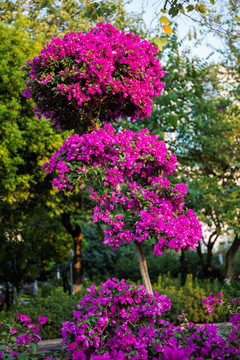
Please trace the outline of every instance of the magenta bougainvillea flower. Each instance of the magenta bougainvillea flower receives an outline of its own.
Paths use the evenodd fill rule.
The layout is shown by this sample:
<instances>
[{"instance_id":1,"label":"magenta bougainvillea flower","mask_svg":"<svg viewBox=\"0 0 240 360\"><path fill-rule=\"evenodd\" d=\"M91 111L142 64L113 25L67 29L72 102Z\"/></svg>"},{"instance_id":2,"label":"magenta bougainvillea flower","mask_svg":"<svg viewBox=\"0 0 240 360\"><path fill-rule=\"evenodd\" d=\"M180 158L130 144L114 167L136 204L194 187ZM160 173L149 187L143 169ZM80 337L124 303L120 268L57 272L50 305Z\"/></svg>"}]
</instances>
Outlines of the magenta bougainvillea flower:
<instances>
[{"instance_id":1,"label":"magenta bougainvillea flower","mask_svg":"<svg viewBox=\"0 0 240 360\"><path fill-rule=\"evenodd\" d=\"M151 101L155 95L159 96L164 88L161 79L164 75L159 61L155 56L158 52L156 47L147 41L141 39L138 35L118 30L110 24L100 23L85 34L72 32L61 38L55 38L43 48L40 55L27 62L26 68L29 76L28 87L24 92L25 97L32 97L36 103L35 113L40 118L42 114L48 118L52 118L54 124L64 129L74 129L81 133L90 132L94 121L106 122L113 121L120 117L143 118L150 115L152 106Z\"/></svg>"},{"instance_id":2,"label":"magenta bougainvillea flower","mask_svg":"<svg viewBox=\"0 0 240 360\"><path fill-rule=\"evenodd\" d=\"M209 314L210 315L212 314L214 306L217 304L220 304L224 301L221 299L222 295L221 293L216 294L218 295L212 294L208 295L208 298L206 299L202 299L202 301L206 308L206 310Z\"/></svg>"},{"instance_id":3,"label":"magenta bougainvillea flower","mask_svg":"<svg viewBox=\"0 0 240 360\"><path fill-rule=\"evenodd\" d=\"M42 316L41 315L38 319L38 322L42 325L46 323L48 319L48 317Z\"/></svg>"}]
</instances>

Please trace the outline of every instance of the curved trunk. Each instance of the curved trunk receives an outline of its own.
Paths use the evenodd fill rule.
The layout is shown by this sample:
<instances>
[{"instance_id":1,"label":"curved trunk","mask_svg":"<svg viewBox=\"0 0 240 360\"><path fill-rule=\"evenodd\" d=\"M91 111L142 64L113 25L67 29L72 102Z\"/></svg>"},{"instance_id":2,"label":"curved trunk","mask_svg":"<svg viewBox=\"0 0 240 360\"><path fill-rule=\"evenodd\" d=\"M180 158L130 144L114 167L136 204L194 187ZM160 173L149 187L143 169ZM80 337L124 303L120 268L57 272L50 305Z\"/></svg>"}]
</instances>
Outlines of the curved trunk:
<instances>
[{"instance_id":1,"label":"curved trunk","mask_svg":"<svg viewBox=\"0 0 240 360\"><path fill-rule=\"evenodd\" d=\"M142 278L143 284L148 293L153 294L152 286L151 283L148 271L146 259L142 249L141 243L135 241L134 243L136 248L139 264L141 274Z\"/></svg>"}]
</instances>

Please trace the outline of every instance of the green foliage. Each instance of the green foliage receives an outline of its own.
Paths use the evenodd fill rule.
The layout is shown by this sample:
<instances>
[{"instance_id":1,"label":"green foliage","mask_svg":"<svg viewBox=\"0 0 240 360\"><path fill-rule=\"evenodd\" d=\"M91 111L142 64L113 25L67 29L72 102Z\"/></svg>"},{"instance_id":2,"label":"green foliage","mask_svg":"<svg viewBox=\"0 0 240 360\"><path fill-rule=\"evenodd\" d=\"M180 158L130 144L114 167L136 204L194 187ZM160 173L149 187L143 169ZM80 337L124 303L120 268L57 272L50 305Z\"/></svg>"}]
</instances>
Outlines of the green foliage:
<instances>
[{"instance_id":1,"label":"green foliage","mask_svg":"<svg viewBox=\"0 0 240 360\"><path fill-rule=\"evenodd\" d=\"M29 35L25 32L20 32L14 26L10 28L0 23L0 121L0 138L1 142L0 153L0 161L1 195L10 205L17 201L23 201L33 196L33 186L36 193L41 190L41 186L44 182L45 175L42 173L41 168L44 162L53 151L61 144L62 140L61 136L54 134L54 132L49 126L49 122L45 120L40 124L33 114L31 105L25 101L22 92L25 88L24 79L24 75L21 70L21 65L39 49L37 45L32 43Z\"/></svg>"},{"instance_id":2,"label":"green foliage","mask_svg":"<svg viewBox=\"0 0 240 360\"><path fill-rule=\"evenodd\" d=\"M85 245L82 252L82 256L83 270L86 277L95 282L96 280L99 281L101 277L101 279L106 279L114 276L114 268L116 257L114 253L109 246L103 244L103 234L100 228L96 224L92 224L87 226L82 226L83 237L85 241Z\"/></svg>"},{"instance_id":3,"label":"green foliage","mask_svg":"<svg viewBox=\"0 0 240 360\"><path fill-rule=\"evenodd\" d=\"M4 311L0 313L0 319L1 323L7 323L12 321L16 313L22 313L29 316L32 319L33 323L37 323L38 316L44 315L49 318L46 324L45 324L41 333L44 339L61 338L61 323L64 321L70 321L72 318L72 314L73 310L77 308L77 305L84 294L85 293L85 289L72 296L67 295L59 289L52 291L51 296L45 297L37 296L34 300L28 303L22 303L14 305L11 308L8 312Z\"/></svg>"},{"instance_id":4,"label":"green foliage","mask_svg":"<svg viewBox=\"0 0 240 360\"><path fill-rule=\"evenodd\" d=\"M118 28L139 33L141 35L145 33L146 28L141 14L129 13L124 9L124 0L109 0L105 1L85 0L63 0L59 1L53 0L34 0L28 3L24 0L17 1L9 0L0 4L0 17L3 23L10 24L17 24L18 28L30 32L33 38L37 37L43 44L52 37L61 36L69 31L80 32L87 32L95 24L101 22L110 22Z\"/></svg>"},{"instance_id":5,"label":"green foliage","mask_svg":"<svg viewBox=\"0 0 240 360\"><path fill-rule=\"evenodd\" d=\"M62 136L54 132L50 125L48 120L44 119L40 123L33 113L33 104L27 102L22 93L25 87L24 76L20 66L39 49L37 42L33 43L30 35L25 31L20 32L16 25L7 26L0 23L0 143L0 185L1 189L0 206L0 216L1 220L0 233L1 252L0 257L0 283L6 285L8 281L19 291L22 280L30 275L36 275L36 265L47 266L48 261L66 261L66 254L69 250L68 238L59 227L59 222L57 218L52 219L45 205L51 186L51 179L44 174L41 169L43 164L53 151L59 147L63 140Z\"/></svg>"},{"instance_id":6,"label":"green foliage","mask_svg":"<svg viewBox=\"0 0 240 360\"><path fill-rule=\"evenodd\" d=\"M177 276L181 271L181 266L179 258L179 254L174 251L168 252L170 253L164 252L161 257L156 257L153 252L152 245L148 244L144 244L143 250L147 260L148 270L150 278L153 283L157 281L159 274L166 274L170 272L173 277L177 277ZM120 249L116 249L114 253L115 257L115 261L114 272L117 278L122 279L120 278L128 279L135 282L139 282L141 278L138 261L135 249L133 244L128 244L128 246L124 246Z\"/></svg>"},{"instance_id":7,"label":"green foliage","mask_svg":"<svg viewBox=\"0 0 240 360\"><path fill-rule=\"evenodd\" d=\"M214 293L216 294L220 292L223 293L223 299L230 299L226 291L218 280L211 281L209 280L199 281L196 277L194 280L191 274L187 275L185 284L181 287L181 281L180 277L174 279L167 275L159 276L157 283L154 285L154 289L161 294L167 295L170 299L172 303L172 306L170 311L164 315L164 318L169 321L176 323L179 315L183 312L189 321L196 323L215 322L227 321L227 317L226 314L220 315L216 308L210 316L206 311L205 307L202 302L202 298L207 298L208 294Z\"/></svg>"}]
</instances>

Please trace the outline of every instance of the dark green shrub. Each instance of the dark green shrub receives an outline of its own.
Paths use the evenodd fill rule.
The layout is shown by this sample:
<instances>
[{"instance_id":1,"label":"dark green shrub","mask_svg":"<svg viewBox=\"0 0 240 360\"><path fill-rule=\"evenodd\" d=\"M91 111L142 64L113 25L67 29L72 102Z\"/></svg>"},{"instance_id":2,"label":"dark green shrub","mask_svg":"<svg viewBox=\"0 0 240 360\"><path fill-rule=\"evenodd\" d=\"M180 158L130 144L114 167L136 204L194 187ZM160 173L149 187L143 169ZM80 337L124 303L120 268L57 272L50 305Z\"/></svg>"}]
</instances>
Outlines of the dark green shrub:
<instances>
[{"instance_id":1,"label":"dark green shrub","mask_svg":"<svg viewBox=\"0 0 240 360\"><path fill-rule=\"evenodd\" d=\"M11 322L14 317L17 313L21 313L27 315L32 319L33 323L37 323L37 320L40 315L48 316L48 320L41 332L43 339L57 338L61 337L61 324L63 321L72 320L72 315L73 309L76 309L79 302L82 297L85 293L85 289L72 296L65 294L60 288L52 292L51 296L45 298L38 296L35 299L28 303L21 303L13 305L8 312L4 311L0 312L0 321L4 323Z\"/></svg>"}]
</instances>

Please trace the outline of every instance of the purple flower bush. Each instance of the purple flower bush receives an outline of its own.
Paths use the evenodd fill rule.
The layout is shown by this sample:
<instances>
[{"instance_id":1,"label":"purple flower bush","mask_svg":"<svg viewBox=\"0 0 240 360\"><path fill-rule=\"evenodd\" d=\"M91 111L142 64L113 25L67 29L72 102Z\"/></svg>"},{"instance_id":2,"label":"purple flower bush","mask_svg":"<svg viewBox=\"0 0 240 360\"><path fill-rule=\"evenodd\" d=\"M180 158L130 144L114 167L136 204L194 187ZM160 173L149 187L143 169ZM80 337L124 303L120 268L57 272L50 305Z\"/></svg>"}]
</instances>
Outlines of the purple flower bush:
<instances>
[{"instance_id":1,"label":"purple flower bush","mask_svg":"<svg viewBox=\"0 0 240 360\"><path fill-rule=\"evenodd\" d=\"M132 241L141 242L150 238L155 240L154 251L156 255L161 255L164 248L174 248L177 252L182 248L194 248L202 236L201 227L192 209L184 211L184 197L188 187L181 183L172 185L166 175L172 175L176 165L176 158L175 154L170 155L164 142L158 140L156 135L151 136L148 130L142 130L138 133L127 130L117 133L110 124L106 124L104 128L89 134L70 136L59 150L44 164L43 168L47 173L58 170L58 178L53 179L53 185L59 189L66 188L72 189L76 185L83 188L86 184L91 194L92 199L96 200L97 204L94 209L93 221L101 220L105 223L104 236L104 243L109 245L114 249L124 243L128 243ZM98 189L101 184L102 192Z\"/></svg>"},{"instance_id":2,"label":"purple flower bush","mask_svg":"<svg viewBox=\"0 0 240 360\"><path fill-rule=\"evenodd\" d=\"M66 359L101 360L129 359L134 360L140 359L149 360L186 360L223 359L235 360L240 359L240 316L237 312L229 320L231 324L230 328L220 328L213 324L197 325L188 322L178 327L162 319L161 314L170 309L171 303L166 296L159 296L155 291L154 296L147 293L143 286L127 285L124 280L108 279L98 291L93 284L78 306L78 310L74 310L74 322L63 322L62 333L66 347Z\"/></svg>"},{"instance_id":3,"label":"purple flower bush","mask_svg":"<svg viewBox=\"0 0 240 360\"><path fill-rule=\"evenodd\" d=\"M74 322L67 322L63 323L62 332L64 343L68 343L66 349L69 354L68 359L74 358L74 354L80 351L84 352L88 358L94 353L99 354L109 352L113 355L128 353L128 358L137 359L146 359L149 347L154 346L154 339L159 331L159 320L162 313L170 309L171 303L166 296L160 296L155 291L154 296L149 294L143 286L137 286L133 284L127 285L124 279L119 281L115 278L106 281L98 291L93 284L88 290L88 294L83 298L78 306L78 310L74 311Z\"/></svg>"},{"instance_id":4,"label":"purple flower bush","mask_svg":"<svg viewBox=\"0 0 240 360\"><path fill-rule=\"evenodd\" d=\"M166 296L159 296L155 291L154 296L147 293L143 286L127 285L124 280L108 279L98 291L93 284L88 293L81 301L74 313L74 322L63 322L62 333L66 347L66 359L101 360L129 359L134 360L140 359L149 360L178 360L230 359L234 360L240 359L240 315L237 313L230 317L231 328L220 329L214 325L208 324L204 325L186 324L177 326L162 319L161 314L170 309L171 303Z\"/></svg>"},{"instance_id":5,"label":"purple flower bush","mask_svg":"<svg viewBox=\"0 0 240 360\"><path fill-rule=\"evenodd\" d=\"M32 97L36 103L35 113L40 119L42 114L48 118L52 118L54 124L63 129L74 129L81 133L90 132L93 126L96 127L96 119L99 123L113 121L120 117L143 118L150 115L152 106L151 101L155 95L160 95L164 86L160 79L165 75L159 61L155 56L158 52L156 47L147 41L141 39L138 35L118 30L110 24L99 23L86 34L72 32L61 38L55 38L43 48L40 55L27 62L26 68L29 76L28 87L23 94L28 98Z\"/></svg>"},{"instance_id":6,"label":"purple flower bush","mask_svg":"<svg viewBox=\"0 0 240 360\"><path fill-rule=\"evenodd\" d=\"M240 299L234 299L235 310L231 309L233 314L230 318L230 327L219 327L210 324L198 325L184 322L180 327L161 319L161 314L170 309L171 303L166 296L159 296L155 291L154 296L147 293L143 286L129 285L123 280L109 279L97 290L93 284L74 312L74 318L72 322L66 322L62 323L63 342L66 346L65 351L52 354L37 353L37 345L41 338L39 326L32 323L28 315L18 314L13 324L0 325L0 360L20 359L43 360L117 360L135 360L139 359L148 360L208 360L212 359L225 360L240 360L240 316L238 312L240 305ZM39 324L44 324L48 319L42 315L38 320ZM227 306L221 302L220 307ZM227 305L228 310L232 307Z\"/></svg>"}]
</instances>

